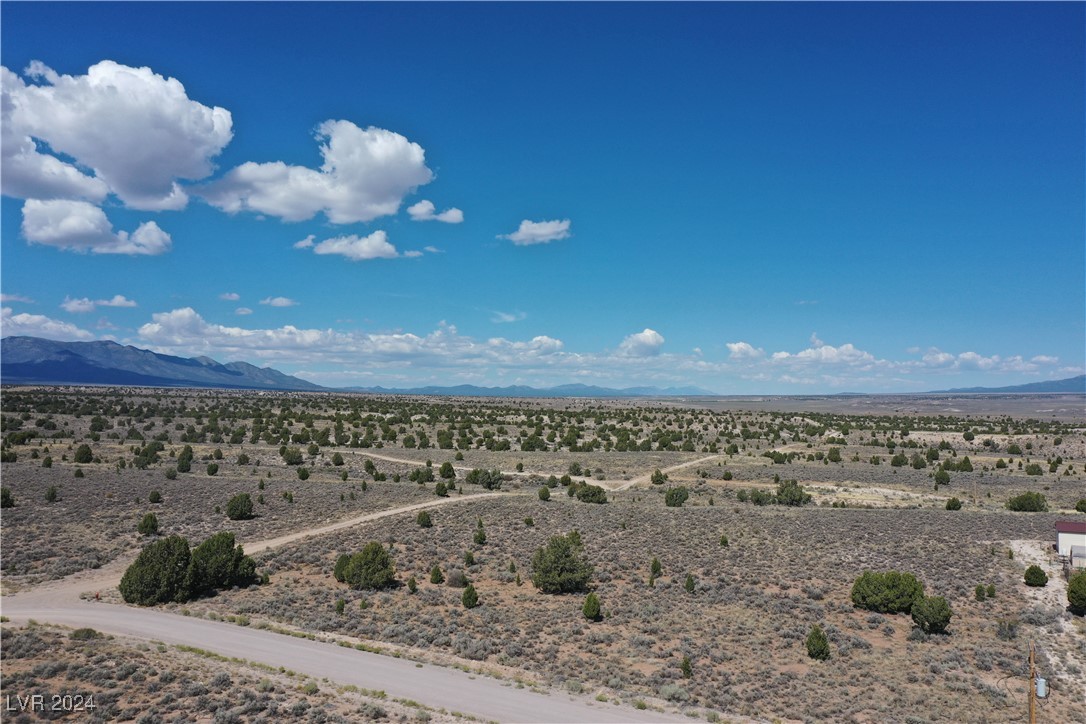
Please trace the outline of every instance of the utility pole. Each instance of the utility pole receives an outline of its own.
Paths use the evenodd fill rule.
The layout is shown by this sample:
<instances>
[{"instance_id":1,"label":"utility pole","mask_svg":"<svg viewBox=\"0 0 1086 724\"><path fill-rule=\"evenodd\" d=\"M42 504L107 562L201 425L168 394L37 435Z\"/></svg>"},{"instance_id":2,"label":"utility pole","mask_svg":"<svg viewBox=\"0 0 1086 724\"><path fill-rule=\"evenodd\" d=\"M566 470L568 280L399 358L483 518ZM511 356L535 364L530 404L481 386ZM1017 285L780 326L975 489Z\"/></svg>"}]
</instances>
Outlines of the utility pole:
<instances>
[{"instance_id":1,"label":"utility pole","mask_svg":"<svg viewBox=\"0 0 1086 724\"><path fill-rule=\"evenodd\" d=\"M1034 656L1035 652L1033 640L1031 639L1029 645L1029 724L1036 724L1036 693L1035 678L1036 674L1035 667L1035 660Z\"/></svg>"}]
</instances>

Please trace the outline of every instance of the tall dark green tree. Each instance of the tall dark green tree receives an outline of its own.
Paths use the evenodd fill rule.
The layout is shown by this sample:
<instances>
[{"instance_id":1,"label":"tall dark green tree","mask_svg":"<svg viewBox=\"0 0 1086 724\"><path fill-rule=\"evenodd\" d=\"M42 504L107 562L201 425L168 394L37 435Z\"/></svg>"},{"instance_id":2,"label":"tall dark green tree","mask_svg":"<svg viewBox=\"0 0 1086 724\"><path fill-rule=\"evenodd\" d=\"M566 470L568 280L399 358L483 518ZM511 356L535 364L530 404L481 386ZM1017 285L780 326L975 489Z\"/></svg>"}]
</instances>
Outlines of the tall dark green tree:
<instances>
[{"instance_id":1,"label":"tall dark green tree","mask_svg":"<svg viewBox=\"0 0 1086 724\"><path fill-rule=\"evenodd\" d=\"M226 509L226 513L229 519L234 520L245 520L253 518L253 503L248 493L241 493L234 496L227 504Z\"/></svg>"},{"instance_id":2,"label":"tall dark green tree","mask_svg":"<svg viewBox=\"0 0 1086 724\"><path fill-rule=\"evenodd\" d=\"M598 621L601 617L601 608L598 596L594 593L589 593L586 598L582 607L582 612L585 618L590 621Z\"/></svg>"},{"instance_id":3,"label":"tall dark green tree","mask_svg":"<svg viewBox=\"0 0 1086 724\"><path fill-rule=\"evenodd\" d=\"M235 545L234 533L220 532L205 540L192 551L188 582L189 596L197 596L221 589L226 589L236 586L247 586L255 580L255 563L251 557L245 555L241 545Z\"/></svg>"},{"instance_id":4,"label":"tall dark green tree","mask_svg":"<svg viewBox=\"0 0 1086 724\"><path fill-rule=\"evenodd\" d=\"M345 582L355 589L379 590L393 586L395 582L395 569L388 551L378 542L373 541L366 544L361 551L352 555L344 573Z\"/></svg>"},{"instance_id":5,"label":"tall dark green tree","mask_svg":"<svg viewBox=\"0 0 1086 724\"><path fill-rule=\"evenodd\" d=\"M819 625L815 624L811 629L806 640L806 647L810 658L818 660L828 660L830 657L830 650L827 638L823 630Z\"/></svg>"},{"instance_id":6,"label":"tall dark green tree","mask_svg":"<svg viewBox=\"0 0 1086 724\"><path fill-rule=\"evenodd\" d=\"M142 550L134 563L130 565L123 576L119 586L119 591L126 602L146 606L169 602L184 602L189 598L188 575L191 554L188 542L184 537L174 535L151 543Z\"/></svg>"},{"instance_id":7,"label":"tall dark green tree","mask_svg":"<svg viewBox=\"0 0 1086 724\"><path fill-rule=\"evenodd\" d=\"M593 572L593 567L585 558L579 534L575 531L565 536L555 536L550 539L546 547L537 549L532 558L532 582L537 588L545 593L564 593L585 591Z\"/></svg>"}]
</instances>

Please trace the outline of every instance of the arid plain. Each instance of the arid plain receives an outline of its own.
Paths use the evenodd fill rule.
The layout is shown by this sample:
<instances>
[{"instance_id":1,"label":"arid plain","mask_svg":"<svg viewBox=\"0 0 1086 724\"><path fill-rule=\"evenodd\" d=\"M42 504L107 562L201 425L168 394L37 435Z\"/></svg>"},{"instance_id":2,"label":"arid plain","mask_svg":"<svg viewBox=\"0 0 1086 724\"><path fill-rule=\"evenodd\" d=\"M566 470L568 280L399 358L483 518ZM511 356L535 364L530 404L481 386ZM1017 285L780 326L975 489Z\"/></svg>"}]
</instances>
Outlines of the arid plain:
<instances>
[{"instance_id":1,"label":"arid plain","mask_svg":"<svg viewBox=\"0 0 1086 724\"><path fill-rule=\"evenodd\" d=\"M97 696L93 718L149 721L274 719L286 712L306 720L517 718L488 710L467 688L457 706L435 700L420 677L415 696L278 664L256 649L246 656L170 639L170 616L246 629L272 642L326 642L328 648L377 653L414 670L468 672L468 682L494 681L514 699L522 692L543 696L536 721L660 719L842 721L1017 721L1025 719L1029 640L1052 692L1041 708L1041 721L1081 720L1086 674L1086 623L1067 610L1066 587L1052 550L1055 521L1086 519L1075 507L1086 495L1086 412L1081 395L517 400L106 388L10 388L3 394L3 485L13 505L3 510L3 692L11 701L34 692ZM154 606L161 636L57 627L50 610L129 611L116 585L143 546L179 534L195 545L229 530L255 562L255 582ZM909 572L953 611L946 633L924 633L907 614L878 613L855 606L850 592L861 573ZM591 576L576 592L547 593L535 585L540 549L574 531ZM374 591L342 580L337 563L375 541L395 569L391 584ZM1022 493L1042 494L1047 511L1015 512L1006 503ZM815 625L827 635L829 659L812 658L805 643ZM1022 574L1031 563L1048 572L1046 587L1027 587ZM232 520L230 502L247 493L253 513ZM587 594L599 600L599 615L588 615ZM153 512L157 530L136 529Z\"/></svg>"}]
</instances>

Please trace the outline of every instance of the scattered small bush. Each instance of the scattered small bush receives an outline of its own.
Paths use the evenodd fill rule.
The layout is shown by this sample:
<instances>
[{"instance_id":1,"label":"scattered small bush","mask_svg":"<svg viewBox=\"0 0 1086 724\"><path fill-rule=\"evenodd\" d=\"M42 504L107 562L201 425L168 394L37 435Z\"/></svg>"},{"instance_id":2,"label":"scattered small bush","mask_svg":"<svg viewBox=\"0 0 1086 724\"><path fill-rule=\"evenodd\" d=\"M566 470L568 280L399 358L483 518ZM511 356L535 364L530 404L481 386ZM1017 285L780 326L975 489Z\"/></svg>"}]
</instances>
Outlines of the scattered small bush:
<instances>
[{"instance_id":1,"label":"scattered small bush","mask_svg":"<svg viewBox=\"0 0 1086 724\"><path fill-rule=\"evenodd\" d=\"M1048 576L1039 566L1031 565L1026 570L1024 574L1024 581L1027 586L1036 587L1043 587L1047 585L1048 580Z\"/></svg>"},{"instance_id":2,"label":"scattered small bush","mask_svg":"<svg viewBox=\"0 0 1086 724\"><path fill-rule=\"evenodd\" d=\"M921 595L913 604L911 610L911 617L918 627L926 634L944 634L953 614L949 605L944 597L938 596L929 597Z\"/></svg>"},{"instance_id":3,"label":"scattered small bush","mask_svg":"<svg viewBox=\"0 0 1086 724\"><path fill-rule=\"evenodd\" d=\"M806 646L809 658L820 660L828 660L831 654L829 646L828 640L823 630L818 624L812 626L806 640Z\"/></svg>"},{"instance_id":4,"label":"scattered small bush","mask_svg":"<svg viewBox=\"0 0 1086 724\"><path fill-rule=\"evenodd\" d=\"M924 587L912 574L890 571L882 573L867 571L857 578L851 590L851 600L857 607L881 613L906 613L910 611L915 601L924 595Z\"/></svg>"},{"instance_id":5,"label":"scattered small bush","mask_svg":"<svg viewBox=\"0 0 1086 724\"><path fill-rule=\"evenodd\" d=\"M240 493L231 498L226 507L226 514L229 519L234 520L247 520L253 518L253 503L248 493Z\"/></svg>"},{"instance_id":6,"label":"scattered small bush","mask_svg":"<svg viewBox=\"0 0 1086 724\"><path fill-rule=\"evenodd\" d=\"M146 536L158 534L159 527L158 520L154 513L147 513L141 520L137 527L137 532L141 535Z\"/></svg>"},{"instance_id":7,"label":"scattered small bush","mask_svg":"<svg viewBox=\"0 0 1086 724\"><path fill-rule=\"evenodd\" d=\"M1027 492L1017 496L1013 497L1006 502L1006 509L1017 512L1044 512L1048 510L1047 502L1044 495L1036 492Z\"/></svg>"}]
</instances>

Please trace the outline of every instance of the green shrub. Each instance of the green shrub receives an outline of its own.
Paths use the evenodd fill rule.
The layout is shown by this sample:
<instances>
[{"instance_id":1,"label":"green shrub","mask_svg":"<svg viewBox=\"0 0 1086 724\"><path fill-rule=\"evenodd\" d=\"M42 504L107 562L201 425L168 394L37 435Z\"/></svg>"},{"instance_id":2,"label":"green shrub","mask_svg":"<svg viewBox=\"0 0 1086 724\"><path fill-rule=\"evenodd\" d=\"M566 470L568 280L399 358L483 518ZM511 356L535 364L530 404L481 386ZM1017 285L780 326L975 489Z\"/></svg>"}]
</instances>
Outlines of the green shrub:
<instances>
[{"instance_id":1,"label":"green shrub","mask_svg":"<svg viewBox=\"0 0 1086 724\"><path fill-rule=\"evenodd\" d=\"M546 547L537 549L532 557L532 583L544 593L564 593L585 591L593 572L593 566L583 557L583 545L578 532L574 531L564 536L555 536L550 539Z\"/></svg>"},{"instance_id":2,"label":"green shrub","mask_svg":"<svg viewBox=\"0 0 1086 724\"><path fill-rule=\"evenodd\" d=\"M332 457L332 462L333 466L344 466L344 458L340 452L335 452Z\"/></svg>"},{"instance_id":3,"label":"green shrub","mask_svg":"<svg viewBox=\"0 0 1086 724\"><path fill-rule=\"evenodd\" d=\"M430 582L433 584L440 584L444 582L445 578L442 572L440 567L438 565L434 565L431 570L430 575Z\"/></svg>"},{"instance_id":4,"label":"green shrub","mask_svg":"<svg viewBox=\"0 0 1086 724\"><path fill-rule=\"evenodd\" d=\"M206 470L208 476L214 476L218 473L219 468L218 464L214 463L208 463Z\"/></svg>"},{"instance_id":5,"label":"green shrub","mask_svg":"<svg viewBox=\"0 0 1086 724\"><path fill-rule=\"evenodd\" d=\"M668 480L668 476L659 469L655 469L650 478L652 484L658 485L662 484Z\"/></svg>"},{"instance_id":6,"label":"green shrub","mask_svg":"<svg viewBox=\"0 0 1086 724\"><path fill-rule=\"evenodd\" d=\"M939 485L947 485L950 481L950 477L948 472L944 469L940 469L935 473L934 478L934 482Z\"/></svg>"},{"instance_id":7,"label":"green shrub","mask_svg":"<svg viewBox=\"0 0 1086 724\"><path fill-rule=\"evenodd\" d=\"M658 558L654 556L650 564L650 573L651 577L658 578L662 573L662 566Z\"/></svg>"},{"instance_id":8,"label":"green shrub","mask_svg":"<svg viewBox=\"0 0 1086 724\"><path fill-rule=\"evenodd\" d=\"M101 638L103 634L92 628L80 628L72 631L69 637L71 640L82 641L93 640Z\"/></svg>"},{"instance_id":9,"label":"green shrub","mask_svg":"<svg viewBox=\"0 0 1086 724\"><path fill-rule=\"evenodd\" d=\"M684 583L684 590L688 593L692 594L695 590L695 581L691 573L687 573Z\"/></svg>"},{"instance_id":10,"label":"green shrub","mask_svg":"<svg viewBox=\"0 0 1086 724\"><path fill-rule=\"evenodd\" d=\"M346 583L355 589L379 590L391 587L395 582L395 570L388 551L378 542L373 541L365 545L362 550L352 556L344 572L344 578Z\"/></svg>"},{"instance_id":11,"label":"green shrub","mask_svg":"<svg viewBox=\"0 0 1086 724\"><path fill-rule=\"evenodd\" d=\"M582 607L582 612L585 618L590 621L598 621L601 617L601 608L598 596L594 593L589 593L586 598Z\"/></svg>"},{"instance_id":12,"label":"green shrub","mask_svg":"<svg viewBox=\"0 0 1086 724\"><path fill-rule=\"evenodd\" d=\"M162 498L161 493L157 490L153 490L149 495L148 499L151 504L158 504L162 502Z\"/></svg>"},{"instance_id":13,"label":"green shrub","mask_svg":"<svg viewBox=\"0 0 1086 724\"><path fill-rule=\"evenodd\" d=\"M336 600L335 607L336 613L341 616L344 613L346 602L344 598L340 598Z\"/></svg>"},{"instance_id":14,"label":"green shrub","mask_svg":"<svg viewBox=\"0 0 1086 724\"><path fill-rule=\"evenodd\" d=\"M58 490L56 486L51 486L46 490L45 499L48 503L55 503L58 499Z\"/></svg>"},{"instance_id":15,"label":"green shrub","mask_svg":"<svg viewBox=\"0 0 1086 724\"><path fill-rule=\"evenodd\" d=\"M46 468L52 468L53 460L51 456L45 456L41 464L41 467Z\"/></svg>"},{"instance_id":16,"label":"green shrub","mask_svg":"<svg viewBox=\"0 0 1086 724\"><path fill-rule=\"evenodd\" d=\"M253 503L248 493L240 493L231 498L226 507L226 514L229 519L234 520L245 520L253 518Z\"/></svg>"},{"instance_id":17,"label":"green shrub","mask_svg":"<svg viewBox=\"0 0 1086 724\"><path fill-rule=\"evenodd\" d=\"M540 487L538 491L538 499L545 502L550 500L550 491L549 487L545 486Z\"/></svg>"},{"instance_id":18,"label":"green shrub","mask_svg":"<svg viewBox=\"0 0 1086 724\"><path fill-rule=\"evenodd\" d=\"M1075 511L1082 513L1086 513L1086 497L1077 501L1075 507Z\"/></svg>"},{"instance_id":19,"label":"green shrub","mask_svg":"<svg viewBox=\"0 0 1086 724\"><path fill-rule=\"evenodd\" d=\"M792 506L802 506L807 504L811 501L812 496L804 491L803 487L795 480L788 480L779 482L776 497L776 503L781 505Z\"/></svg>"},{"instance_id":20,"label":"green shrub","mask_svg":"<svg viewBox=\"0 0 1086 724\"><path fill-rule=\"evenodd\" d=\"M1048 510L1047 502L1044 495L1036 492L1025 492L1018 496L1013 497L1007 501L1006 506L1008 510L1019 512L1044 512Z\"/></svg>"},{"instance_id":21,"label":"green shrub","mask_svg":"<svg viewBox=\"0 0 1086 724\"><path fill-rule=\"evenodd\" d=\"M417 525L421 528L430 528L433 524L430 514L426 511L420 511L416 518Z\"/></svg>"},{"instance_id":22,"label":"green shrub","mask_svg":"<svg viewBox=\"0 0 1086 724\"><path fill-rule=\"evenodd\" d=\"M1035 463L1031 463L1026 466L1025 471L1026 474L1032 476L1038 476L1043 475L1043 470L1039 464Z\"/></svg>"},{"instance_id":23,"label":"green shrub","mask_svg":"<svg viewBox=\"0 0 1086 724\"><path fill-rule=\"evenodd\" d=\"M345 582L345 577L346 569L350 561L350 555L346 554L341 554L336 561L333 572L334 577L337 582Z\"/></svg>"},{"instance_id":24,"label":"green shrub","mask_svg":"<svg viewBox=\"0 0 1086 724\"><path fill-rule=\"evenodd\" d=\"M176 462L176 470L180 473L186 473L191 471L191 463L194 457L194 452L190 445L185 445L181 452L178 456Z\"/></svg>"},{"instance_id":25,"label":"green shrub","mask_svg":"<svg viewBox=\"0 0 1086 724\"><path fill-rule=\"evenodd\" d=\"M454 468L450 462L446 461L441 465L438 473L441 478L445 480L450 480L455 478L456 474Z\"/></svg>"},{"instance_id":26,"label":"green shrub","mask_svg":"<svg viewBox=\"0 0 1086 724\"><path fill-rule=\"evenodd\" d=\"M183 602L189 599L188 572L191 556L188 542L184 537L174 535L154 542L143 548L136 560L128 567L119 585L119 591L126 602L146 606L167 602Z\"/></svg>"},{"instance_id":27,"label":"green shrub","mask_svg":"<svg viewBox=\"0 0 1086 724\"><path fill-rule=\"evenodd\" d=\"M911 616L914 622L925 634L944 634L953 614L949 605L943 596L920 596L911 607Z\"/></svg>"},{"instance_id":28,"label":"green shrub","mask_svg":"<svg viewBox=\"0 0 1086 724\"><path fill-rule=\"evenodd\" d=\"M256 581L255 563L251 557L245 555L241 545L235 545L235 535L229 532L219 532L209 537L192 551L187 584L190 597L198 596L222 589L228 589L235 586L247 586Z\"/></svg>"},{"instance_id":29,"label":"green shrub","mask_svg":"<svg viewBox=\"0 0 1086 724\"><path fill-rule=\"evenodd\" d=\"M91 448L86 444L81 444L77 449L74 456L74 463L81 464L91 463L93 459L93 454Z\"/></svg>"},{"instance_id":30,"label":"green shrub","mask_svg":"<svg viewBox=\"0 0 1086 724\"><path fill-rule=\"evenodd\" d=\"M851 599L855 606L880 613L906 613L910 611L914 602L924 595L924 586L911 574L894 571L878 572L866 571L855 581L851 591Z\"/></svg>"},{"instance_id":31,"label":"green shrub","mask_svg":"<svg viewBox=\"0 0 1086 724\"><path fill-rule=\"evenodd\" d=\"M607 498L606 489L592 484L579 485L576 491L576 498L582 502L598 504L607 504Z\"/></svg>"},{"instance_id":32,"label":"green shrub","mask_svg":"<svg viewBox=\"0 0 1086 724\"><path fill-rule=\"evenodd\" d=\"M1071 612L1077 615L1086 615L1086 571L1082 571L1072 576L1069 582L1067 596Z\"/></svg>"},{"instance_id":33,"label":"green shrub","mask_svg":"<svg viewBox=\"0 0 1086 724\"><path fill-rule=\"evenodd\" d=\"M689 490L685 487L681 486L674 488L669 488L665 494L665 505L668 507L681 507L689 497Z\"/></svg>"},{"instance_id":34,"label":"green shrub","mask_svg":"<svg viewBox=\"0 0 1086 724\"><path fill-rule=\"evenodd\" d=\"M1043 587L1047 585L1048 580L1048 576L1039 566L1031 565L1026 570L1024 574L1024 581L1027 586L1036 587Z\"/></svg>"},{"instance_id":35,"label":"green shrub","mask_svg":"<svg viewBox=\"0 0 1086 724\"><path fill-rule=\"evenodd\" d=\"M956 497L952 497L946 501L945 509L949 511L959 511L962 507L962 502Z\"/></svg>"},{"instance_id":36,"label":"green shrub","mask_svg":"<svg viewBox=\"0 0 1086 724\"><path fill-rule=\"evenodd\" d=\"M448 497L448 490L446 485L444 481L437 481L435 485L435 495L442 497Z\"/></svg>"},{"instance_id":37,"label":"green shrub","mask_svg":"<svg viewBox=\"0 0 1086 724\"><path fill-rule=\"evenodd\" d=\"M6 487L2 487L0 490L0 508L11 508L15 506L14 498L10 489Z\"/></svg>"},{"instance_id":38,"label":"green shrub","mask_svg":"<svg viewBox=\"0 0 1086 724\"><path fill-rule=\"evenodd\" d=\"M986 597L986 587L982 584L978 584L975 588L974 594L977 601L984 601Z\"/></svg>"},{"instance_id":39,"label":"green shrub","mask_svg":"<svg viewBox=\"0 0 1086 724\"><path fill-rule=\"evenodd\" d=\"M310 472L308 468L304 467L298 467L297 470L297 477L303 481L307 480L310 476Z\"/></svg>"},{"instance_id":40,"label":"green shrub","mask_svg":"<svg viewBox=\"0 0 1086 724\"><path fill-rule=\"evenodd\" d=\"M159 527L158 520L154 513L147 513L141 520L137 527L137 532L141 535L146 536L158 534Z\"/></svg>"},{"instance_id":41,"label":"green shrub","mask_svg":"<svg viewBox=\"0 0 1086 724\"><path fill-rule=\"evenodd\" d=\"M479 605L479 597L473 585L469 583L462 593L462 605L467 609L471 609Z\"/></svg>"},{"instance_id":42,"label":"green shrub","mask_svg":"<svg viewBox=\"0 0 1086 724\"><path fill-rule=\"evenodd\" d=\"M806 646L809 657L818 660L828 660L830 657L830 650L828 640L823 630L818 624L812 626L806 640Z\"/></svg>"}]
</instances>

